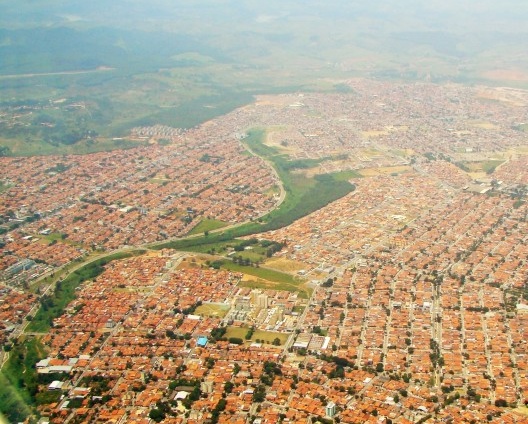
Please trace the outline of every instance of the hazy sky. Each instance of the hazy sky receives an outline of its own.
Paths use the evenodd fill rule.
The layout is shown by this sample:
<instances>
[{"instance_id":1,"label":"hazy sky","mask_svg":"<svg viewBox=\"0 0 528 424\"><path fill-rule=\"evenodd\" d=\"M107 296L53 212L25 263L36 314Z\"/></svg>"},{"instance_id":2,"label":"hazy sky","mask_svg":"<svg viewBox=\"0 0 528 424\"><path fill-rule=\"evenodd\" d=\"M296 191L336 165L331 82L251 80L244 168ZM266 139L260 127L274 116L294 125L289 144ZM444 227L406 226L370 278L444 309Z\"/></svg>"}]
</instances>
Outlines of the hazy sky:
<instances>
[{"instance_id":1,"label":"hazy sky","mask_svg":"<svg viewBox=\"0 0 528 424\"><path fill-rule=\"evenodd\" d=\"M195 28L201 24L194 19L202 16L201 28L207 28L209 23L238 22L245 24L244 19L261 23L268 19L292 19L296 17L308 16L332 20L354 20L360 18L369 18L390 23L400 22L405 25L435 29L447 28L475 30L479 26L482 31L498 29L505 31L522 31L528 16L528 2L521 0L376 0L372 1L356 0L270 0L266 1L248 0L95 0L88 1L73 0L0 0L0 17L2 25L14 25L22 22L36 24L83 22L94 25L113 22L117 25L121 25L132 22L173 21L184 27L186 19L190 17Z\"/></svg>"}]
</instances>

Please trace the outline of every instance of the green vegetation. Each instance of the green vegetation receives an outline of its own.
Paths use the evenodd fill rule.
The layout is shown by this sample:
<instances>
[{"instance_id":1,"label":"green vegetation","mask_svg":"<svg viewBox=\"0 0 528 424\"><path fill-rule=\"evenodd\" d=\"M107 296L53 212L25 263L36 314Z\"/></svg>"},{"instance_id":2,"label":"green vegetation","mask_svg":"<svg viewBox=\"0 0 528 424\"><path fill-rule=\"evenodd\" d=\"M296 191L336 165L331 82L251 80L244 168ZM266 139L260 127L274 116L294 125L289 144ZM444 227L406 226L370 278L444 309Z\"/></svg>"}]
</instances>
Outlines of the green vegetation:
<instances>
[{"instance_id":1,"label":"green vegetation","mask_svg":"<svg viewBox=\"0 0 528 424\"><path fill-rule=\"evenodd\" d=\"M221 254L229 256L234 264L247 267L252 266L259 267L267 258L271 258L275 253L280 251L284 246L284 244L263 239L259 241L255 238L247 240L236 239L229 242L221 243L217 243L210 245L200 245L189 248L189 250L199 252L213 254ZM222 261L205 262L211 266L218 269L223 265Z\"/></svg>"},{"instance_id":2,"label":"green vegetation","mask_svg":"<svg viewBox=\"0 0 528 424\"><path fill-rule=\"evenodd\" d=\"M228 224L222 221L211 219L204 219L189 232L189 235L191 235L203 233L207 233L210 231L216 230L224 227Z\"/></svg>"},{"instance_id":3,"label":"green vegetation","mask_svg":"<svg viewBox=\"0 0 528 424\"><path fill-rule=\"evenodd\" d=\"M2 193L6 191L13 186L12 185L12 184L0 180L0 193ZM0 156L1 158L1 154Z\"/></svg>"},{"instance_id":4,"label":"green vegetation","mask_svg":"<svg viewBox=\"0 0 528 424\"><path fill-rule=\"evenodd\" d=\"M465 172L471 172L471 170L464 162L456 161L458 162L454 162L454 166L455 165L459 168Z\"/></svg>"},{"instance_id":5,"label":"green vegetation","mask_svg":"<svg viewBox=\"0 0 528 424\"><path fill-rule=\"evenodd\" d=\"M31 408L34 404L35 398L38 388L38 382L35 364L45 356L42 344L36 339L32 339L20 344L16 344L13 348L10 353L9 359L3 368L0 374L0 412L4 414L10 422L21 422L31 414Z\"/></svg>"},{"instance_id":6,"label":"green vegetation","mask_svg":"<svg viewBox=\"0 0 528 424\"><path fill-rule=\"evenodd\" d=\"M264 268L258 268L242 266L227 260L222 262L221 267L228 270L235 272L239 272L243 273L267 280L268 281L280 283L286 285L291 285L297 287L299 284L294 277L288 274L273 270Z\"/></svg>"},{"instance_id":7,"label":"green vegetation","mask_svg":"<svg viewBox=\"0 0 528 424\"><path fill-rule=\"evenodd\" d=\"M280 345L284 345L289 338L289 334L275 332L256 330L253 335L252 340L263 343L271 344L279 346Z\"/></svg>"},{"instance_id":8,"label":"green vegetation","mask_svg":"<svg viewBox=\"0 0 528 424\"><path fill-rule=\"evenodd\" d=\"M279 208L269 213L257 222L247 223L219 233L184 239L156 245L154 249L168 248L214 254L226 253L231 248L242 253L231 260L218 260L209 264L215 268L222 268L251 275L266 281L248 281L240 284L247 287L258 288L270 288L269 282L274 282L273 288L278 290L297 291L304 297L308 297L309 293L306 289L300 289L301 282L296 281L292 275L268 269L248 266L253 262L258 262L263 252L262 248L266 248L266 257L270 257L274 251L269 249L273 246L264 246L261 241L259 246L252 246L254 250L247 253L243 248L249 245L259 243L255 238L253 243L247 240L235 240L235 238L280 228L288 225L300 218L351 192L355 187L348 182L348 177L357 175L351 171L330 175L318 175L312 178L298 173L289 172L297 167L284 156L278 154L276 150L262 143L264 136L264 130L250 131L245 141L252 152L272 162L282 181L287 194L285 199Z\"/></svg>"},{"instance_id":9,"label":"green vegetation","mask_svg":"<svg viewBox=\"0 0 528 424\"><path fill-rule=\"evenodd\" d=\"M279 345L284 345L289 338L289 334L268 331L256 330L251 327L232 327L230 326L225 328L226 330L225 335L221 334L231 342L231 339L237 339L241 341L256 342Z\"/></svg>"},{"instance_id":10,"label":"green vegetation","mask_svg":"<svg viewBox=\"0 0 528 424\"><path fill-rule=\"evenodd\" d=\"M310 290L304 287L304 280L295 277L289 274L266 268L259 267L259 268L248 266L240 265L229 260L220 260L213 262L212 266L218 269L222 268L234 272L239 272L247 275L251 275L258 278L255 280L242 281L238 284L243 287L281 290L294 292L298 292L301 298L309 298Z\"/></svg>"},{"instance_id":11,"label":"green vegetation","mask_svg":"<svg viewBox=\"0 0 528 424\"><path fill-rule=\"evenodd\" d=\"M290 172L292 164L285 156L276 154L275 150L263 144L264 130L254 130L249 132L248 137L243 140L252 151L270 161L274 165L287 193L285 200L277 210L271 212L262 219L262 224L249 224L245 227L239 227L239 230L254 232L267 231L287 226L296 220L324 206L354 190L354 186L346 181L339 181L331 175L318 175L312 178L299 174L294 174Z\"/></svg>"},{"instance_id":12,"label":"green vegetation","mask_svg":"<svg viewBox=\"0 0 528 424\"><path fill-rule=\"evenodd\" d=\"M41 306L34 318L27 327L27 332L47 332L52 325L53 320L61 315L66 307L75 297L75 291L78 286L85 281L93 279L102 273L105 265L112 261L143 254L145 250L137 250L133 251L113 254L99 259L89 263L69 275L63 280L56 283L55 289L53 295L45 295L40 298Z\"/></svg>"},{"instance_id":13,"label":"green vegetation","mask_svg":"<svg viewBox=\"0 0 528 424\"><path fill-rule=\"evenodd\" d=\"M292 312L296 313L301 314L304 312L305 306L301 305L296 305L295 307L294 305Z\"/></svg>"},{"instance_id":14,"label":"green vegetation","mask_svg":"<svg viewBox=\"0 0 528 424\"><path fill-rule=\"evenodd\" d=\"M498 166L505 162L502 160L490 160L482 163L482 170L488 174L492 174Z\"/></svg>"},{"instance_id":15,"label":"green vegetation","mask_svg":"<svg viewBox=\"0 0 528 424\"><path fill-rule=\"evenodd\" d=\"M20 156L43 155L68 153L79 154L129 148L144 144L145 140L131 140L127 138L132 127L162 124L180 128L189 128L251 102L252 96L240 87L217 86L213 80L205 83L187 70L176 70L164 73L151 73L140 68L129 67L125 70L57 75L37 75L30 78L19 78L1 79L0 98L0 110L5 116L0 125L0 156L16 155ZM180 96L174 97L167 94L172 91L181 91ZM187 80L186 91L179 86L182 80ZM71 95L72 87L75 95Z\"/></svg>"},{"instance_id":16,"label":"green vegetation","mask_svg":"<svg viewBox=\"0 0 528 424\"><path fill-rule=\"evenodd\" d=\"M252 281L245 281L238 283L242 287L254 288L259 289L267 289L289 291L298 293L299 298L306 299L310 297L311 293L311 289L304 288L299 285L295 286L294 285L280 284L269 284L268 282L260 280Z\"/></svg>"},{"instance_id":17,"label":"green vegetation","mask_svg":"<svg viewBox=\"0 0 528 424\"><path fill-rule=\"evenodd\" d=\"M43 240L45 240L51 243L65 240L67 237L67 235L68 234L56 232L58 233L51 233L48 235L41 236Z\"/></svg>"},{"instance_id":18,"label":"green vegetation","mask_svg":"<svg viewBox=\"0 0 528 424\"><path fill-rule=\"evenodd\" d=\"M336 173L332 174L333 178L337 181L348 181L352 179L359 178L363 178L363 176L358 172L354 170L349 170L347 171L343 171Z\"/></svg>"},{"instance_id":19,"label":"green vegetation","mask_svg":"<svg viewBox=\"0 0 528 424\"><path fill-rule=\"evenodd\" d=\"M232 327L230 326L226 328L225 338L229 339L234 338L238 338L242 340L244 339L246 334L247 334L248 328L242 327Z\"/></svg>"},{"instance_id":20,"label":"green vegetation","mask_svg":"<svg viewBox=\"0 0 528 424\"><path fill-rule=\"evenodd\" d=\"M356 188L339 175L318 175L312 178L299 173L290 173L291 165L285 156L278 154L275 149L263 144L264 130L258 129L249 132L244 141L254 153L271 162L277 171L286 191L286 197L284 201L279 207L256 222L245 224L220 233L211 234L207 236L185 239L156 245L155 249L170 248L182 250L189 250L201 246L231 241L235 238L276 229L289 225L300 218L309 214L344 196Z\"/></svg>"},{"instance_id":21,"label":"green vegetation","mask_svg":"<svg viewBox=\"0 0 528 424\"><path fill-rule=\"evenodd\" d=\"M54 391L42 391L36 394L35 398L38 405L43 405L58 402L63 394L61 390L56 390Z\"/></svg>"},{"instance_id":22,"label":"green vegetation","mask_svg":"<svg viewBox=\"0 0 528 424\"><path fill-rule=\"evenodd\" d=\"M8 420L7 422L22 422L25 418L31 414L31 409L25 398L10 382L2 371L0 374L0 413L5 415Z\"/></svg>"},{"instance_id":23,"label":"green vegetation","mask_svg":"<svg viewBox=\"0 0 528 424\"><path fill-rule=\"evenodd\" d=\"M191 246L186 250L199 253L220 254L226 254L235 252L239 255L246 257L251 257L251 261L261 260L272 256L272 254L280 249L273 248L279 244L277 243L265 240L260 241L254 238L247 240L232 239L227 241L219 241ZM214 240L215 236L205 236L205 242L208 239ZM251 247L251 250L246 250L246 247Z\"/></svg>"},{"instance_id":24,"label":"green vegetation","mask_svg":"<svg viewBox=\"0 0 528 424\"><path fill-rule=\"evenodd\" d=\"M211 317L209 316L222 318L226 315L230 308L230 306L226 304L211 304L205 303L196 308L194 313L197 315Z\"/></svg>"}]
</instances>

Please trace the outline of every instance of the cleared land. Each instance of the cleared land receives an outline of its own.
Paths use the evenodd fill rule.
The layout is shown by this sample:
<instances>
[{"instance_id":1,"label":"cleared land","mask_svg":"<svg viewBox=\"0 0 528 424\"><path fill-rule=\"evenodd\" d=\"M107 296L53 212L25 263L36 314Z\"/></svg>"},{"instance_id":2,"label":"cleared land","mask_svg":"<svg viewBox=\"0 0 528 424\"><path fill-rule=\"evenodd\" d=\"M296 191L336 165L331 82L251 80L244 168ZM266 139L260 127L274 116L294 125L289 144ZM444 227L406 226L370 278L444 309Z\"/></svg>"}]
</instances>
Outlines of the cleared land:
<instances>
[{"instance_id":1,"label":"cleared land","mask_svg":"<svg viewBox=\"0 0 528 424\"><path fill-rule=\"evenodd\" d=\"M408 166L391 166L389 167L365 168L358 171L363 177L373 177L383 175L387 175L395 173L399 174L402 173L412 171L412 167Z\"/></svg>"},{"instance_id":2,"label":"cleared land","mask_svg":"<svg viewBox=\"0 0 528 424\"><path fill-rule=\"evenodd\" d=\"M226 304L206 304L208 303L200 305L195 311L196 316L197 315L211 317L218 317L222 318L225 317L230 308L230 306Z\"/></svg>"},{"instance_id":3,"label":"cleared land","mask_svg":"<svg viewBox=\"0 0 528 424\"><path fill-rule=\"evenodd\" d=\"M265 262L265 266L268 268L274 269L280 272L291 273L295 273L299 271L307 268L307 265L303 263L285 258L271 258Z\"/></svg>"},{"instance_id":4,"label":"cleared land","mask_svg":"<svg viewBox=\"0 0 528 424\"><path fill-rule=\"evenodd\" d=\"M228 327L225 335L228 339L231 338L239 338L247 342L255 342L257 341L265 343L272 344L274 340L278 338L280 340L280 344L284 345L288 339L290 335L288 334L267 331L255 330L250 340L246 340L245 337L249 330L249 327Z\"/></svg>"}]
</instances>

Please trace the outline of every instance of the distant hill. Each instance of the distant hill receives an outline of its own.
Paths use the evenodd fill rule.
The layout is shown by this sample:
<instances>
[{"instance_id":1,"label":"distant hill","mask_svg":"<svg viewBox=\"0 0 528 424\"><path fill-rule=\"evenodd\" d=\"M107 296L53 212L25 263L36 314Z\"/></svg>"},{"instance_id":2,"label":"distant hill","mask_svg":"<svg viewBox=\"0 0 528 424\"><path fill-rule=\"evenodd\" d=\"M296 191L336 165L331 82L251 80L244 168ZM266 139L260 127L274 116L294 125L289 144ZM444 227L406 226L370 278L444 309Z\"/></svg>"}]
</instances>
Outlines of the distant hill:
<instances>
[{"instance_id":1,"label":"distant hill","mask_svg":"<svg viewBox=\"0 0 528 424\"><path fill-rule=\"evenodd\" d=\"M336 0L327 2L308 0L304 2L212 0L183 1L153 0L117 1L44 0L36 2L26 0L18 2L0 1L2 12L0 19L0 74L48 70L67 70L98 65L140 67L149 69L171 65L168 58L180 52L197 51L217 59L254 63L264 67L262 59L277 60L286 68L309 61L310 66L360 59L372 54L379 60L372 65L378 71L387 68L388 64L403 66L432 58L439 68L465 66L481 68L486 61L528 70L527 46L528 42L528 3L511 0L497 2L489 0L446 1L394 0L369 2ZM427 72L432 68L426 64L421 64Z\"/></svg>"}]
</instances>

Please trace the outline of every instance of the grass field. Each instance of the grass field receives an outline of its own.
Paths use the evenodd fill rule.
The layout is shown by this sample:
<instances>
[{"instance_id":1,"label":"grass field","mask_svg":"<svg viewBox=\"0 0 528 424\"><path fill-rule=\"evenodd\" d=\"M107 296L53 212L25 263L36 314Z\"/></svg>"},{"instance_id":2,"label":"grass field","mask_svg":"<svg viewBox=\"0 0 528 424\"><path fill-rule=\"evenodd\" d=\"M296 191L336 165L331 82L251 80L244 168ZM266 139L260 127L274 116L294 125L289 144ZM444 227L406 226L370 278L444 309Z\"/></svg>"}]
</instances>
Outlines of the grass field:
<instances>
[{"instance_id":1,"label":"grass field","mask_svg":"<svg viewBox=\"0 0 528 424\"><path fill-rule=\"evenodd\" d=\"M289 334L274 332L259 330L255 330L252 337L248 342L255 342L258 340L263 343L272 344L275 339L278 338L283 346L288 339L290 335ZM240 338L245 341L246 341L245 337L248 332L249 327L236 327L228 326L225 336L228 338Z\"/></svg>"},{"instance_id":2,"label":"grass field","mask_svg":"<svg viewBox=\"0 0 528 424\"><path fill-rule=\"evenodd\" d=\"M478 176L479 173L484 173L489 175L493 173L497 167L504 163L506 160L497 159L492 160L482 161L467 161L461 162L458 166L467 171Z\"/></svg>"},{"instance_id":3,"label":"grass field","mask_svg":"<svg viewBox=\"0 0 528 424\"><path fill-rule=\"evenodd\" d=\"M240 257L244 259L248 259L252 262L260 262L266 259L267 248L259 244L250 245L251 249L247 250L246 249L237 251L233 249L246 245L246 240L234 239L230 239L227 241L221 241L203 244L198 244L194 246L191 246L185 249L191 252L202 253L206 253L212 255L220 255L227 256L227 255ZM214 235L210 235L204 238L214 240Z\"/></svg>"},{"instance_id":4,"label":"grass field","mask_svg":"<svg viewBox=\"0 0 528 424\"><path fill-rule=\"evenodd\" d=\"M301 297L306 298L311 291L305 287L305 282L298 277L276 269L269 269L266 267L261 267L245 266L236 264L230 260L217 256L201 256L185 260L180 264L179 269L195 268L203 266L209 266L213 265L220 266L220 268L243 274L240 285L244 287L291 291L292 292L298 292Z\"/></svg>"},{"instance_id":5,"label":"grass field","mask_svg":"<svg viewBox=\"0 0 528 424\"><path fill-rule=\"evenodd\" d=\"M245 274L254 276L275 283L287 285L298 286L299 282L291 275L270 269L258 267L258 268L246 266L242 266L227 260L222 262L222 268L232 271L236 272L240 272Z\"/></svg>"},{"instance_id":6,"label":"grass field","mask_svg":"<svg viewBox=\"0 0 528 424\"><path fill-rule=\"evenodd\" d=\"M216 263L223 269L229 270L233 272L239 272L244 275L239 285L243 287L297 292L300 298L309 298L311 291L305 284L304 280L296 276L275 270L261 267L243 266L235 263L229 260L217 260Z\"/></svg>"},{"instance_id":7,"label":"grass field","mask_svg":"<svg viewBox=\"0 0 528 424\"><path fill-rule=\"evenodd\" d=\"M294 312L301 314L302 314L305 308L305 306L297 305L298 306L294 306L293 311Z\"/></svg>"},{"instance_id":8,"label":"grass field","mask_svg":"<svg viewBox=\"0 0 528 424\"><path fill-rule=\"evenodd\" d=\"M259 341L269 344L272 344L277 337L280 341L280 345L284 345L290 336L290 334L258 330L255 330L252 339L254 341L260 340Z\"/></svg>"},{"instance_id":9,"label":"grass field","mask_svg":"<svg viewBox=\"0 0 528 424\"><path fill-rule=\"evenodd\" d=\"M490 161L483 162L482 165L482 170L488 174L490 174L494 172L497 167L504 163L504 161L502 160L488 160Z\"/></svg>"},{"instance_id":10,"label":"grass field","mask_svg":"<svg viewBox=\"0 0 528 424\"><path fill-rule=\"evenodd\" d=\"M292 260L285 258L282 257L278 258L271 258L267 260L264 265L266 268L270 268L276 270L280 272L291 273L295 273L301 270L306 269L307 265L303 263Z\"/></svg>"},{"instance_id":11,"label":"grass field","mask_svg":"<svg viewBox=\"0 0 528 424\"><path fill-rule=\"evenodd\" d=\"M226 332L225 337L230 338L240 338L244 340L247 333L248 333L249 327L236 327L228 326Z\"/></svg>"},{"instance_id":12,"label":"grass field","mask_svg":"<svg viewBox=\"0 0 528 424\"><path fill-rule=\"evenodd\" d=\"M230 308L230 306L226 304L210 304L206 303L201 305L195 310L195 314L200 316L213 317L224 318L228 312Z\"/></svg>"},{"instance_id":13,"label":"grass field","mask_svg":"<svg viewBox=\"0 0 528 424\"><path fill-rule=\"evenodd\" d=\"M348 181L352 179L358 178L362 178L362 176L360 172L353 170L349 170L347 171L343 171L336 173L332 174L335 180L340 181Z\"/></svg>"},{"instance_id":14,"label":"grass field","mask_svg":"<svg viewBox=\"0 0 528 424\"><path fill-rule=\"evenodd\" d=\"M210 219L204 219L189 232L189 236L190 235L198 234L215 230L227 226L228 224L222 221Z\"/></svg>"}]
</instances>

